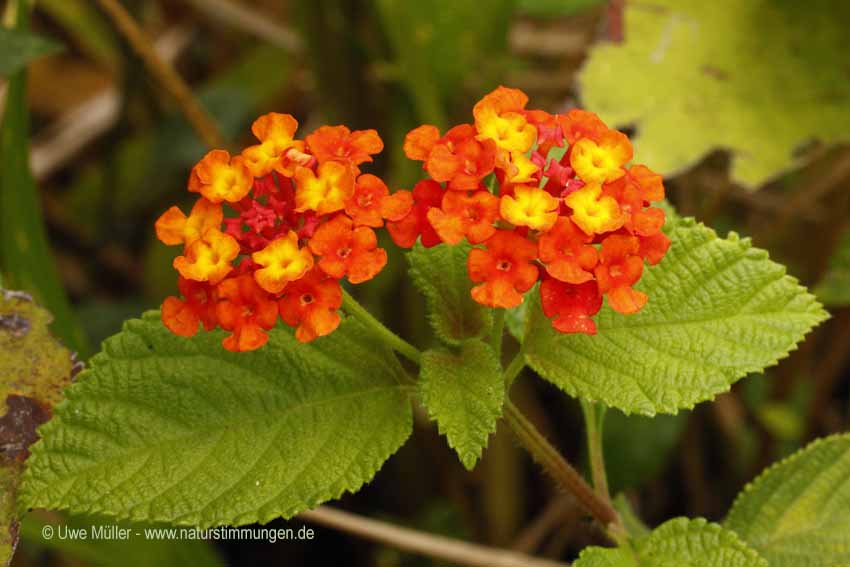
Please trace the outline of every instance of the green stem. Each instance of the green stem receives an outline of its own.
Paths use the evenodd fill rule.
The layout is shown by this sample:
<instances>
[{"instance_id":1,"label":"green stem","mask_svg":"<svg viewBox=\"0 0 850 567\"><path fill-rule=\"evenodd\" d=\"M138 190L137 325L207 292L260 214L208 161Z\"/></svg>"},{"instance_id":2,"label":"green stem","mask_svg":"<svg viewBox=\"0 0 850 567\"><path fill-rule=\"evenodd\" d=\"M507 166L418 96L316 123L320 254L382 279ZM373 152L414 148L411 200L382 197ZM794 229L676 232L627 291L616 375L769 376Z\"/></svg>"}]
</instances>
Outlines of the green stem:
<instances>
[{"instance_id":1,"label":"green stem","mask_svg":"<svg viewBox=\"0 0 850 567\"><path fill-rule=\"evenodd\" d=\"M525 360L523 351L521 349L509 364L504 373L504 382L507 390L509 390L511 385L514 380L525 367Z\"/></svg>"},{"instance_id":2,"label":"green stem","mask_svg":"<svg viewBox=\"0 0 850 567\"><path fill-rule=\"evenodd\" d=\"M492 327L490 335L490 343L496 355L497 360L501 360L501 351L502 347L505 322L505 309L498 308L494 310Z\"/></svg>"},{"instance_id":3,"label":"green stem","mask_svg":"<svg viewBox=\"0 0 850 567\"><path fill-rule=\"evenodd\" d=\"M551 475L559 486L572 494L583 507L598 521L603 525L610 536L617 542L623 542L625 533L618 514L609 502L601 498L582 477L544 437L509 399L505 405L505 419L521 445L530 453L532 457L545 471Z\"/></svg>"},{"instance_id":4,"label":"green stem","mask_svg":"<svg viewBox=\"0 0 850 567\"><path fill-rule=\"evenodd\" d=\"M583 412L586 429L589 460L594 488L598 496L610 503L610 496L604 459L602 429L605 414L607 408L603 405L590 402L583 399L580 401Z\"/></svg>"},{"instance_id":5,"label":"green stem","mask_svg":"<svg viewBox=\"0 0 850 567\"><path fill-rule=\"evenodd\" d=\"M343 307L348 314L356 318L366 326L374 335L382 340L395 351L416 364L420 364L421 354L418 349L394 333L373 316L361 305L345 290L343 290Z\"/></svg>"}]
</instances>

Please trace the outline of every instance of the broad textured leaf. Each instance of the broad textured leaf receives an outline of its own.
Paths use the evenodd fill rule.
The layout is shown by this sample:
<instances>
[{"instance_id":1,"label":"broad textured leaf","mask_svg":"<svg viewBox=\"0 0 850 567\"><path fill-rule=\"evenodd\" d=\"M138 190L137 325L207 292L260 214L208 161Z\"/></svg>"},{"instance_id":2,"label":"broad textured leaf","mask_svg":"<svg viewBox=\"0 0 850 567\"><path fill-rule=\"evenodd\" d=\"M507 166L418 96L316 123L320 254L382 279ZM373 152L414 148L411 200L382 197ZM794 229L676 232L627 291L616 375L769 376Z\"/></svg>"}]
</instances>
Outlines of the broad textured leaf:
<instances>
[{"instance_id":1,"label":"broad textured leaf","mask_svg":"<svg viewBox=\"0 0 850 567\"><path fill-rule=\"evenodd\" d=\"M824 304L838 307L850 305L850 229L844 231L835 251L830 259L828 271L813 291Z\"/></svg>"},{"instance_id":2,"label":"broad textured leaf","mask_svg":"<svg viewBox=\"0 0 850 567\"><path fill-rule=\"evenodd\" d=\"M61 399L62 388L70 382L75 368L74 355L49 334L48 328L51 318L50 314L35 304L27 294L0 289L0 565L6 565L11 557L17 542L18 520L16 505L19 480L30 445L37 439L36 428L49 418L51 407Z\"/></svg>"},{"instance_id":3,"label":"broad textured leaf","mask_svg":"<svg viewBox=\"0 0 850 567\"><path fill-rule=\"evenodd\" d=\"M0 269L7 277L6 286L30 291L54 316L53 330L69 347L85 355L87 340L75 320L52 257L41 212L38 190L29 167L30 130L25 71L21 70L9 76L5 108L0 129ZM25 33L28 27L28 3L17 0L17 33ZM0 54L6 53L0 45Z\"/></svg>"},{"instance_id":4,"label":"broad textured leaf","mask_svg":"<svg viewBox=\"0 0 850 567\"><path fill-rule=\"evenodd\" d=\"M623 43L599 43L593 50L579 78L584 105L615 126L637 125L636 159L667 175L691 166L711 151L720 149L732 152L731 176L741 184L754 189L803 162L811 142L834 143L850 140L850 76L846 71L846 46L850 38L850 4L842 0L815 0L802 5L789 1L740 0L658 0L651 3L625 2Z\"/></svg>"},{"instance_id":5,"label":"broad textured leaf","mask_svg":"<svg viewBox=\"0 0 850 567\"><path fill-rule=\"evenodd\" d=\"M420 391L422 400L432 419L436 420L440 432L446 435L450 446L455 449L465 467L471 470L478 461L491 433L495 432L497 419L501 416L505 393L505 389L499 362L491 347L480 340L464 342L458 353L441 350L429 350L423 353L420 378Z\"/></svg>"},{"instance_id":6,"label":"broad textured leaf","mask_svg":"<svg viewBox=\"0 0 850 567\"><path fill-rule=\"evenodd\" d=\"M61 45L51 40L28 32L0 27L0 76L8 76L24 68L30 61L55 52L61 50Z\"/></svg>"},{"instance_id":7,"label":"broad textured leaf","mask_svg":"<svg viewBox=\"0 0 850 567\"><path fill-rule=\"evenodd\" d=\"M168 529L167 526L132 524L124 522L117 523L120 528L131 530L129 539L91 537L92 526L111 526L117 524L113 519L85 516L63 517L55 513L41 513L37 511L27 515L21 522L21 548L27 551L50 549L60 553L66 559L72 558L92 567L222 567L226 565L212 543L197 539L170 540L155 532L145 533L146 529ZM47 525L52 526L55 535L59 525L78 530L85 529L89 536L86 540L55 537L46 539L41 530ZM170 528L179 530L184 528Z\"/></svg>"},{"instance_id":8,"label":"broad textured leaf","mask_svg":"<svg viewBox=\"0 0 850 567\"><path fill-rule=\"evenodd\" d=\"M665 523L651 532L649 536L638 540L635 545L637 554L620 549L611 549L595 547L588 548L581 553L574 567L768 567L767 561L750 548L733 532L725 529L718 524L710 523L703 519L676 518Z\"/></svg>"},{"instance_id":9,"label":"broad textured leaf","mask_svg":"<svg viewBox=\"0 0 850 567\"><path fill-rule=\"evenodd\" d=\"M661 264L646 269L637 287L649 295L648 303L639 314L623 316L605 306L597 317L598 335L564 335L554 331L535 300L524 348L527 361L533 369L571 395L604 403L630 414L674 413L716 396L746 374L764 369L787 355L811 328L828 317L812 295L785 273L785 268L769 259L765 251L752 247L749 241L733 233L723 240L712 230L687 218L667 224L672 246Z\"/></svg>"},{"instance_id":10,"label":"broad textured leaf","mask_svg":"<svg viewBox=\"0 0 850 567\"><path fill-rule=\"evenodd\" d=\"M735 531L770 562L771 567L831 567L842 564L850 564L850 434L843 434L815 441L807 447L768 469L741 492L724 523L726 527Z\"/></svg>"},{"instance_id":11,"label":"broad textured leaf","mask_svg":"<svg viewBox=\"0 0 850 567\"><path fill-rule=\"evenodd\" d=\"M383 463L407 438L413 426L407 390L401 385L402 371L392 352L370 341L370 334L355 320L347 318L335 333L307 345L298 343L288 329L275 328L266 347L250 353L229 353L220 346L222 332L202 333L189 340L176 337L163 327L157 312L147 312L142 319L128 321L121 333L109 339L76 384L66 391L67 400L56 408L55 417L39 431L43 439L33 447L22 486L22 505L118 517L123 519L203 526L265 522L281 516L287 517L359 487L371 479Z\"/></svg>"},{"instance_id":12,"label":"broad textured leaf","mask_svg":"<svg viewBox=\"0 0 850 567\"><path fill-rule=\"evenodd\" d=\"M489 309L475 302L469 293L473 285L467 274L466 260L471 246L466 243L455 245L442 244L427 249L418 242L407 256L410 264L410 274L416 286L426 298L430 321L437 336L448 343L457 345L463 340L482 336L489 332L492 325L492 316Z\"/></svg>"},{"instance_id":13,"label":"broad textured leaf","mask_svg":"<svg viewBox=\"0 0 850 567\"><path fill-rule=\"evenodd\" d=\"M636 557L626 549L620 548L606 548L593 546L585 548L580 554L578 560L572 564L575 567L641 567Z\"/></svg>"}]
</instances>

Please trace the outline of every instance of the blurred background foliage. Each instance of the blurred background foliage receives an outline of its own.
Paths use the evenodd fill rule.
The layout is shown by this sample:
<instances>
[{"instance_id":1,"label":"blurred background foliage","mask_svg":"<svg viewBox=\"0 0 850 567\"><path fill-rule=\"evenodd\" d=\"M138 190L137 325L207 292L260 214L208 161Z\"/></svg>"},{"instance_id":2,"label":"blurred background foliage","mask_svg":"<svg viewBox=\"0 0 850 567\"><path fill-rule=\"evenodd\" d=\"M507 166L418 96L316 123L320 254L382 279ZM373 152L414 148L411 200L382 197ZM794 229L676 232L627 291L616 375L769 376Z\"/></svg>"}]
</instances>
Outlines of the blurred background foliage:
<instances>
[{"instance_id":1,"label":"blurred background foliage","mask_svg":"<svg viewBox=\"0 0 850 567\"><path fill-rule=\"evenodd\" d=\"M444 126L470 120L473 102L500 83L525 89L535 107L557 112L581 104L635 136L637 158L667 173L668 197L681 213L750 237L818 293L834 314L795 354L765 374L749 377L715 401L679 415L647 419L609 412L604 434L612 487L650 526L677 514L720 518L741 486L765 466L819 435L847 429L850 392L850 150L845 144L850 136L850 13L844 0L759 0L704 2L697 0L417 0L121 0L166 60L183 76L233 148L249 142L251 120L271 110L295 114L304 134L325 123L378 128L387 148L369 171L383 175L393 188L413 186L420 171L401 151L404 133L423 122ZM37 0L27 15L6 6L0 41L0 269L5 287L28 289L56 315L53 330L85 358L126 319L155 306L176 289L171 251L154 239L152 221L171 204L188 205L185 180L206 149L171 99L97 6L89 0ZM423 418L410 441L360 494L344 497L340 506L422 529L563 559L602 539L569 498L558 494L501 430L494 436L481 464L468 475ZM35 513L26 520L16 565L131 565L253 565L325 565L430 566L432 562L321 529L313 543L202 542L46 543L39 535L42 523L91 521ZM357 291L369 308L396 330L421 344L429 340L422 300L411 287L402 253L386 242L391 258L383 275ZM511 395L568 457L580 463L584 457L580 409L551 386L529 376L515 384Z\"/></svg>"}]
</instances>

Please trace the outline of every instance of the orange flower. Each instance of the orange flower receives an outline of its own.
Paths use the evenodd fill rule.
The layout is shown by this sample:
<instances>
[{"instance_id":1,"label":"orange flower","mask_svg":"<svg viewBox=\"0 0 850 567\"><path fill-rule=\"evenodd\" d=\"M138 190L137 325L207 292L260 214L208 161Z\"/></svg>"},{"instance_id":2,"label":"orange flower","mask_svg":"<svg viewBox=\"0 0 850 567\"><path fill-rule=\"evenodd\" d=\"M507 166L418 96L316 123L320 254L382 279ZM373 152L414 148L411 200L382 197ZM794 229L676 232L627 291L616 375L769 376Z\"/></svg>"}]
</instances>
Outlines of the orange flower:
<instances>
[{"instance_id":1,"label":"orange flower","mask_svg":"<svg viewBox=\"0 0 850 567\"><path fill-rule=\"evenodd\" d=\"M640 242L639 254L651 265L656 265L662 260L671 244L670 240L662 231L650 236L639 238Z\"/></svg>"},{"instance_id":2,"label":"orange flower","mask_svg":"<svg viewBox=\"0 0 850 567\"><path fill-rule=\"evenodd\" d=\"M272 297L258 286L251 275L246 274L224 280L218 285L219 301L216 311L220 326L232 333L221 342L226 349L235 352L251 351L259 348L267 342L268 334L264 331L274 327L278 314L277 305Z\"/></svg>"},{"instance_id":3,"label":"orange flower","mask_svg":"<svg viewBox=\"0 0 850 567\"><path fill-rule=\"evenodd\" d=\"M580 284L593 279L592 269L596 266L598 259L597 250L589 244L593 240L593 236L586 234L566 217L560 217L550 231L540 236L538 243L540 260L545 263L547 272L555 279L572 284Z\"/></svg>"},{"instance_id":4,"label":"orange flower","mask_svg":"<svg viewBox=\"0 0 850 567\"><path fill-rule=\"evenodd\" d=\"M223 214L222 207L211 202L204 198L200 198L193 207L188 218L178 207L173 206L160 216L156 222L155 227L158 239L167 245L188 244L200 238L209 228L220 228L223 221Z\"/></svg>"},{"instance_id":5,"label":"orange flower","mask_svg":"<svg viewBox=\"0 0 850 567\"><path fill-rule=\"evenodd\" d=\"M445 192L442 199L442 208L431 208L426 217L444 243L457 244L465 237L473 244L477 244L491 237L496 230L493 224L498 219L499 198L484 190L468 195L464 192L452 191Z\"/></svg>"},{"instance_id":6,"label":"orange flower","mask_svg":"<svg viewBox=\"0 0 850 567\"><path fill-rule=\"evenodd\" d=\"M663 188L660 177L643 166L637 166L629 169L624 176L617 180L603 185L603 194L614 198L619 204L620 209L624 216L624 226L631 233L649 237L659 232L665 221L665 216L663 210L656 208L644 208L650 201L647 197L663 197Z\"/></svg>"},{"instance_id":7,"label":"orange flower","mask_svg":"<svg viewBox=\"0 0 850 567\"><path fill-rule=\"evenodd\" d=\"M610 182L622 177L625 173L623 166L632 159L633 152L631 144L626 136L620 132L609 129L597 142L589 138L582 138L570 147L570 164L580 178L585 182L590 184Z\"/></svg>"},{"instance_id":8,"label":"orange flower","mask_svg":"<svg viewBox=\"0 0 850 567\"><path fill-rule=\"evenodd\" d=\"M336 311L341 307L343 298L342 291L338 280L330 278L320 268L316 267L303 277L289 285L285 290L283 298L278 302L281 318L290 326L297 327L295 335L297 340L303 343L309 342L318 337L327 335L339 326L341 318Z\"/></svg>"},{"instance_id":9,"label":"orange flower","mask_svg":"<svg viewBox=\"0 0 850 567\"><path fill-rule=\"evenodd\" d=\"M627 175L632 180L640 187L642 199L647 203L664 200L665 192L663 184L662 176L654 172L644 165L637 164L632 166L627 170Z\"/></svg>"},{"instance_id":10,"label":"orange flower","mask_svg":"<svg viewBox=\"0 0 850 567\"><path fill-rule=\"evenodd\" d=\"M206 330L211 330L216 326L217 322L215 311L216 301L216 288L204 282L197 282L180 277L178 277L178 288L184 299L172 296L166 298L162 305L161 314L162 321L168 329L179 336L190 337L196 334L200 322Z\"/></svg>"},{"instance_id":11,"label":"orange flower","mask_svg":"<svg viewBox=\"0 0 850 567\"><path fill-rule=\"evenodd\" d=\"M295 202L296 206L295 211L302 212L309 210L315 211L320 215L336 212L344 208L345 203L354 193L354 178L350 169L341 163L330 161L320 164L317 171L318 177L311 168L297 167L295 174L296 185Z\"/></svg>"},{"instance_id":12,"label":"orange flower","mask_svg":"<svg viewBox=\"0 0 850 567\"><path fill-rule=\"evenodd\" d=\"M528 151L533 145L537 135L537 129L527 121L524 110L528 100L527 95L518 89L508 88L501 86L482 98L473 108L473 113L479 140L492 140L501 151L521 154Z\"/></svg>"},{"instance_id":13,"label":"orange flower","mask_svg":"<svg viewBox=\"0 0 850 567\"><path fill-rule=\"evenodd\" d=\"M601 196L602 191L600 185L587 185L568 195L564 199L564 203L572 209L571 220L581 228L586 234L599 234L612 231L621 227L625 220L615 199L609 196Z\"/></svg>"},{"instance_id":14,"label":"orange flower","mask_svg":"<svg viewBox=\"0 0 850 567\"><path fill-rule=\"evenodd\" d=\"M609 305L616 311L625 314L637 313L647 301L647 295L631 288L641 277L643 270L643 260L639 254L640 244L637 237L622 235L610 235L602 241L599 265L594 269L600 291L608 296Z\"/></svg>"},{"instance_id":15,"label":"orange flower","mask_svg":"<svg viewBox=\"0 0 850 567\"><path fill-rule=\"evenodd\" d=\"M420 161L426 161L430 153L441 137L438 127L431 125L422 125L408 132L404 139L403 149L407 157L413 160Z\"/></svg>"},{"instance_id":16,"label":"orange flower","mask_svg":"<svg viewBox=\"0 0 850 567\"><path fill-rule=\"evenodd\" d=\"M206 154L199 163L195 165L190 176L188 188L190 192L197 192L210 201L217 204L223 201L234 203L239 201L246 196L253 186L253 178L242 157L238 156L231 157L226 150L212 150Z\"/></svg>"},{"instance_id":17,"label":"orange flower","mask_svg":"<svg viewBox=\"0 0 850 567\"><path fill-rule=\"evenodd\" d=\"M413 203L411 192L401 191L390 195L386 184L379 178L370 174L364 174L358 177L355 187L354 195L345 203L345 212L353 221L355 226L367 226L375 228L383 226L383 219L398 221L409 213Z\"/></svg>"},{"instance_id":18,"label":"orange flower","mask_svg":"<svg viewBox=\"0 0 850 567\"><path fill-rule=\"evenodd\" d=\"M379 153L383 150L383 143L375 129L351 131L345 126L339 125L337 126L322 126L306 137L307 144L320 165L327 162L339 162L349 167L356 176L359 172L358 164L374 161L371 155Z\"/></svg>"},{"instance_id":19,"label":"orange flower","mask_svg":"<svg viewBox=\"0 0 850 567\"><path fill-rule=\"evenodd\" d=\"M609 131L607 125L594 113L578 109L572 109L565 115L559 115L558 120L565 138L571 146L584 137L594 141L600 140L605 133Z\"/></svg>"},{"instance_id":20,"label":"orange flower","mask_svg":"<svg viewBox=\"0 0 850 567\"><path fill-rule=\"evenodd\" d=\"M471 280L476 283L484 282L470 290L472 297L478 303L492 307L509 308L519 305L523 300L522 294L533 286L538 276L538 268L531 262L537 257L537 245L513 231L500 230L484 243L486 249L475 248L470 251L467 262L468 272Z\"/></svg>"},{"instance_id":21,"label":"orange flower","mask_svg":"<svg viewBox=\"0 0 850 567\"><path fill-rule=\"evenodd\" d=\"M290 178L293 174L295 164L291 163L286 156L289 149L294 149L300 152L304 150L304 142L293 139L299 123L292 115L272 112L264 115L255 120L251 128L252 132L261 143L247 148L242 153L247 168L254 177L263 177L275 171Z\"/></svg>"},{"instance_id":22,"label":"orange flower","mask_svg":"<svg viewBox=\"0 0 850 567\"><path fill-rule=\"evenodd\" d=\"M514 189L514 195L505 195L501 197L500 213L503 218L515 226L525 226L535 230L545 231L550 229L555 223L558 218L558 212L560 205L560 201L542 189L532 186L519 186Z\"/></svg>"},{"instance_id":23,"label":"orange flower","mask_svg":"<svg viewBox=\"0 0 850 567\"><path fill-rule=\"evenodd\" d=\"M412 194L413 206L405 216L396 221L387 222L387 229L395 244L401 247L408 248L412 247L421 234L422 246L431 247L438 244L442 241L428 219L428 214L431 209L440 207L443 196L445 192L437 182L429 179L418 182L414 187ZM399 190L396 194L409 192Z\"/></svg>"},{"instance_id":24,"label":"orange flower","mask_svg":"<svg viewBox=\"0 0 850 567\"><path fill-rule=\"evenodd\" d=\"M590 280L580 284L571 284L547 277L541 284L540 291L542 308L545 315L552 319L552 326L561 333L575 333L596 334L597 330L595 323L591 318L601 309L602 299L596 281Z\"/></svg>"},{"instance_id":25,"label":"orange flower","mask_svg":"<svg viewBox=\"0 0 850 567\"><path fill-rule=\"evenodd\" d=\"M405 143L405 153L413 159L424 160L424 168L435 181L447 183L447 188L453 190L477 190L482 179L491 173L495 167L496 151L495 143L491 140L480 141L476 139L477 132L471 124L462 124L451 129L441 138L433 141L433 135L436 129L430 126L421 127L408 133Z\"/></svg>"},{"instance_id":26,"label":"orange flower","mask_svg":"<svg viewBox=\"0 0 850 567\"><path fill-rule=\"evenodd\" d=\"M263 268L254 271L255 280L265 290L274 294L280 293L288 283L298 279L313 267L314 260L309 248L299 248L297 234L291 230L284 236L278 237L261 250L252 254L252 260Z\"/></svg>"},{"instance_id":27,"label":"orange flower","mask_svg":"<svg viewBox=\"0 0 850 567\"><path fill-rule=\"evenodd\" d=\"M238 256L240 249L238 242L231 236L222 232L216 228L211 228L206 231L203 236L187 245L183 255L174 258L173 265L180 273L185 278L197 281L208 281L213 284L223 279L232 269L231 262Z\"/></svg>"},{"instance_id":28,"label":"orange flower","mask_svg":"<svg viewBox=\"0 0 850 567\"><path fill-rule=\"evenodd\" d=\"M343 215L339 215L319 227L309 242L309 246L313 253L322 257L317 264L329 276L339 279L347 275L350 282L354 284L369 280L382 270L388 260L386 250L377 247L377 237L370 227L360 227L354 228L351 219Z\"/></svg>"}]
</instances>

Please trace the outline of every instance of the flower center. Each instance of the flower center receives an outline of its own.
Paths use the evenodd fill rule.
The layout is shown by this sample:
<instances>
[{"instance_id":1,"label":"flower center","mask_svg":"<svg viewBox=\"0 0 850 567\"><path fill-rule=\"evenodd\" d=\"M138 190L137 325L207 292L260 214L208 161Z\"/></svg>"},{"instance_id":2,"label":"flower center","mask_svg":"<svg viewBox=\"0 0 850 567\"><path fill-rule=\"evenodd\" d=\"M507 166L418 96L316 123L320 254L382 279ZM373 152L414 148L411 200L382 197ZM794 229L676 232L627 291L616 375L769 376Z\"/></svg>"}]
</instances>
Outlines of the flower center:
<instances>
[{"instance_id":1,"label":"flower center","mask_svg":"<svg viewBox=\"0 0 850 567\"><path fill-rule=\"evenodd\" d=\"M314 298L312 294L308 293L304 293L306 294L302 294L300 298L300 302L302 306L306 306L311 304L314 302Z\"/></svg>"},{"instance_id":2,"label":"flower center","mask_svg":"<svg viewBox=\"0 0 850 567\"><path fill-rule=\"evenodd\" d=\"M501 271L508 271L510 270L512 265L510 261L504 260L500 260L496 265L496 269L500 270Z\"/></svg>"},{"instance_id":3,"label":"flower center","mask_svg":"<svg viewBox=\"0 0 850 567\"><path fill-rule=\"evenodd\" d=\"M373 197L371 193L367 193L359 196L358 199L358 205L362 208L368 208L372 205L373 201Z\"/></svg>"},{"instance_id":4,"label":"flower center","mask_svg":"<svg viewBox=\"0 0 850 567\"><path fill-rule=\"evenodd\" d=\"M349 247L342 247L338 249L337 254L340 258L347 258L351 253L351 248Z\"/></svg>"}]
</instances>

